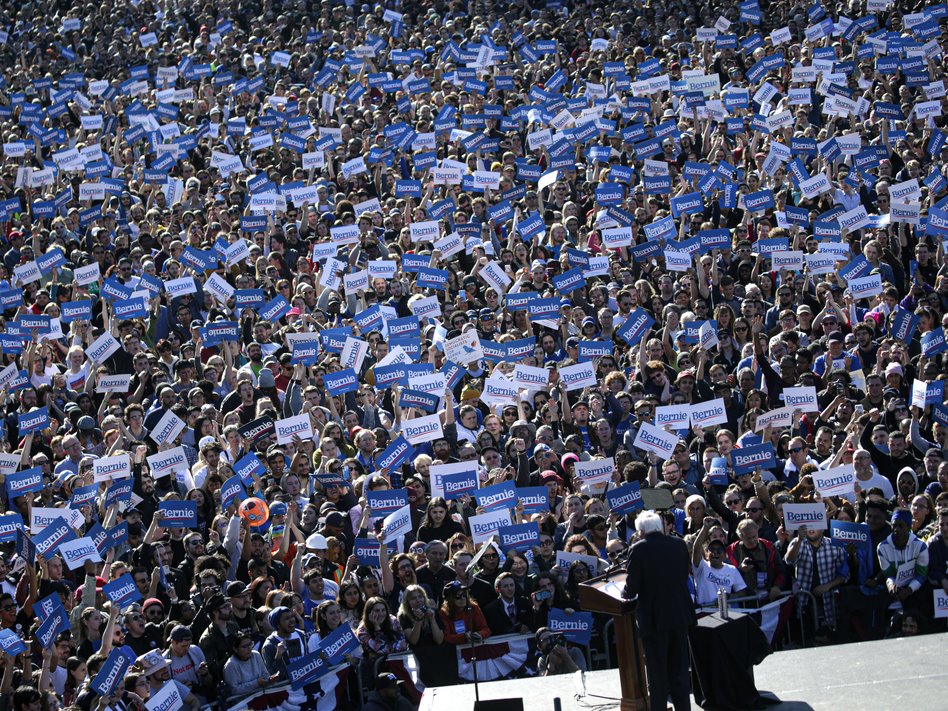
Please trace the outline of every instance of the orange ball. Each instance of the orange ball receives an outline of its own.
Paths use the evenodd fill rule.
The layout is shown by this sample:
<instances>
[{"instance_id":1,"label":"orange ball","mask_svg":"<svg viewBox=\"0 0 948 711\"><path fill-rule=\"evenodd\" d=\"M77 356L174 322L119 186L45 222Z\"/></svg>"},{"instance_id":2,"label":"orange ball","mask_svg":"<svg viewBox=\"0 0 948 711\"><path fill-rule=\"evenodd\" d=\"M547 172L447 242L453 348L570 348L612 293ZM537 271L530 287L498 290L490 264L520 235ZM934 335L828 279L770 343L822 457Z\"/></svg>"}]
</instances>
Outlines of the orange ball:
<instances>
[{"instance_id":1,"label":"orange ball","mask_svg":"<svg viewBox=\"0 0 948 711\"><path fill-rule=\"evenodd\" d=\"M254 496L243 501L238 508L238 514L243 518L247 520L251 526L260 526L266 523L269 518L269 505L264 501Z\"/></svg>"}]
</instances>

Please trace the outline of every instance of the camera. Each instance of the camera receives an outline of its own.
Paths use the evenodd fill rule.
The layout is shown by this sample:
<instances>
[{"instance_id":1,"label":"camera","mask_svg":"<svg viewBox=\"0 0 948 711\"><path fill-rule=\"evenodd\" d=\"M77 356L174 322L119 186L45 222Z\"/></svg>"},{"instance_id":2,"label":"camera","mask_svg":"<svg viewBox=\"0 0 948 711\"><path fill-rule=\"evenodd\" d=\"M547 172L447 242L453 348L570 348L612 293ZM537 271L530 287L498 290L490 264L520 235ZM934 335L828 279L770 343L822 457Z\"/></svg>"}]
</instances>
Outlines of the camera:
<instances>
[{"instance_id":1,"label":"camera","mask_svg":"<svg viewBox=\"0 0 948 711\"><path fill-rule=\"evenodd\" d=\"M561 633L555 633L548 638L548 642L551 648L557 646L566 646L566 641L565 636Z\"/></svg>"},{"instance_id":2,"label":"camera","mask_svg":"<svg viewBox=\"0 0 948 711\"><path fill-rule=\"evenodd\" d=\"M424 605L419 608L419 609L422 614L427 614L429 610L428 606Z\"/></svg>"}]
</instances>

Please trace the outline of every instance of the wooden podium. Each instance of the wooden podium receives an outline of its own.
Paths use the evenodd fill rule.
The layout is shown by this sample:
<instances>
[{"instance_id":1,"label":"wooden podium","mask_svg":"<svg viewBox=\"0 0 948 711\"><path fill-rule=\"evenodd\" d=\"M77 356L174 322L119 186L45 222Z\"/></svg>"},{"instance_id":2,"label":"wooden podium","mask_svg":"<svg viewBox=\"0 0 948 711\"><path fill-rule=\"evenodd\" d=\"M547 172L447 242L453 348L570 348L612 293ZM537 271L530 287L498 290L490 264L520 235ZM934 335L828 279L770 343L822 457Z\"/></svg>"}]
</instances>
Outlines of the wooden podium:
<instances>
[{"instance_id":1,"label":"wooden podium","mask_svg":"<svg viewBox=\"0 0 948 711\"><path fill-rule=\"evenodd\" d=\"M627 572L619 570L590 580L579 585L579 598L582 610L607 614L613 617L622 698L619 707L621 711L642 711L648 708L648 701L644 655L634 618L635 600L625 600L623 596Z\"/></svg>"}]
</instances>

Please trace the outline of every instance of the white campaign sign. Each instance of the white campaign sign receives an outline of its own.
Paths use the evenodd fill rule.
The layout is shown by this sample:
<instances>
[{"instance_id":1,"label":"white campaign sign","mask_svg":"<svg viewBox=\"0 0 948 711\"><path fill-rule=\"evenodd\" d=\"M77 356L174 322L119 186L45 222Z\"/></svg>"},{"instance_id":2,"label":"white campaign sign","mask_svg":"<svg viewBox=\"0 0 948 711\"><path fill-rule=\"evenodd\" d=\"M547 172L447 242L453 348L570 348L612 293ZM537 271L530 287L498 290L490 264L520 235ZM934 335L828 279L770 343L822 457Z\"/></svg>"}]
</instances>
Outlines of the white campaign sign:
<instances>
[{"instance_id":1,"label":"white campaign sign","mask_svg":"<svg viewBox=\"0 0 948 711\"><path fill-rule=\"evenodd\" d=\"M570 366L564 367L559 369L559 376L568 391L578 390L587 387L595 387L598 382L596 376L592 361L587 361Z\"/></svg>"},{"instance_id":2,"label":"white campaign sign","mask_svg":"<svg viewBox=\"0 0 948 711\"><path fill-rule=\"evenodd\" d=\"M574 463L574 471L575 477L590 485L603 483L611 479L615 470L615 462L613 457L605 459L595 459L588 461L578 461Z\"/></svg>"},{"instance_id":3,"label":"white campaign sign","mask_svg":"<svg viewBox=\"0 0 948 711\"><path fill-rule=\"evenodd\" d=\"M460 365L465 365L480 360L484 355L476 329L471 329L464 332L460 335L444 342L444 350L446 358Z\"/></svg>"},{"instance_id":4,"label":"white campaign sign","mask_svg":"<svg viewBox=\"0 0 948 711\"><path fill-rule=\"evenodd\" d=\"M810 530L828 530L825 507L823 503L806 503L804 504L784 504L783 508L785 529L789 532L796 531L803 525Z\"/></svg>"},{"instance_id":5,"label":"white campaign sign","mask_svg":"<svg viewBox=\"0 0 948 711\"><path fill-rule=\"evenodd\" d=\"M783 392L785 405L793 410L798 410L804 413L811 412L819 412L819 408L815 386L804 386L806 387L785 388Z\"/></svg>"},{"instance_id":6,"label":"white campaign sign","mask_svg":"<svg viewBox=\"0 0 948 711\"><path fill-rule=\"evenodd\" d=\"M146 457L152 477L155 479L170 475L173 472L189 470L188 460L183 445L169 449L160 451L153 455Z\"/></svg>"},{"instance_id":7,"label":"white campaign sign","mask_svg":"<svg viewBox=\"0 0 948 711\"><path fill-rule=\"evenodd\" d=\"M822 496L841 496L852 495L854 491L855 472L852 463L825 470L820 470L812 473L811 476L815 487Z\"/></svg>"},{"instance_id":8,"label":"white campaign sign","mask_svg":"<svg viewBox=\"0 0 948 711\"><path fill-rule=\"evenodd\" d=\"M159 445L173 442L187 424L176 415L169 409L161 418L153 430L149 433L152 439Z\"/></svg>"},{"instance_id":9,"label":"white campaign sign","mask_svg":"<svg viewBox=\"0 0 948 711\"><path fill-rule=\"evenodd\" d=\"M392 513L384 519L382 528L385 540L390 541L403 536L411 530L411 511L409 505L405 505Z\"/></svg>"},{"instance_id":10,"label":"white campaign sign","mask_svg":"<svg viewBox=\"0 0 948 711\"><path fill-rule=\"evenodd\" d=\"M417 444L438 439L444 435L439 413L435 414L423 417L411 419L402 423L402 433L411 444Z\"/></svg>"},{"instance_id":11,"label":"white campaign sign","mask_svg":"<svg viewBox=\"0 0 948 711\"><path fill-rule=\"evenodd\" d=\"M95 482L101 482L111 480L113 481L130 477L132 473L131 463L129 453L109 457L97 459L93 461L93 477Z\"/></svg>"},{"instance_id":12,"label":"white campaign sign","mask_svg":"<svg viewBox=\"0 0 948 711\"><path fill-rule=\"evenodd\" d=\"M275 421L275 429L278 444L286 444L293 441L294 436L298 436L303 440L311 439L314 435L313 429L310 421L309 414L303 414Z\"/></svg>"},{"instance_id":13,"label":"white campaign sign","mask_svg":"<svg viewBox=\"0 0 948 711\"><path fill-rule=\"evenodd\" d=\"M633 445L641 449L653 452L661 458L666 459L670 458L680 438L676 435L668 432L648 423L643 423L639 429Z\"/></svg>"},{"instance_id":14,"label":"white campaign sign","mask_svg":"<svg viewBox=\"0 0 948 711\"><path fill-rule=\"evenodd\" d=\"M488 540L497 533L499 528L511 525L510 511L506 509L499 509L493 511L478 515L473 516L468 519L472 537L474 543L481 543Z\"/></svg>"}]
</instances>

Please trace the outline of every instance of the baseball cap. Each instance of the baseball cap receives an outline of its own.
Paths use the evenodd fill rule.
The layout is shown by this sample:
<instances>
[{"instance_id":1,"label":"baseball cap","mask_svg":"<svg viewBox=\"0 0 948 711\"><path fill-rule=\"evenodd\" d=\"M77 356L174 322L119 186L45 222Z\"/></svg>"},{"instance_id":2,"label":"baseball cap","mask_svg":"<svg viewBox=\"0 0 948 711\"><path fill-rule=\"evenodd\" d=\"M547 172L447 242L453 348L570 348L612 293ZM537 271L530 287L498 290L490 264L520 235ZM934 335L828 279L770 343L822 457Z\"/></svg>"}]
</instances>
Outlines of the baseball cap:
<instances>
[{"instance_id":1,"label":"baseball cap","mask_svg":"<svg viewBox=\"0 0 948 711\"><path fill-rule=\"evenodd\" d=\"M237 597L245 594L248 590L247 585L241 581L233 581L226 586L226 593L228 597Z\"/></svg>"},{"instance_id":2,"label":"baseball cap","mask_svg":"<svg viewBox=\"0 0 948 711\"><path fill-rule=\"evenodd\" d=\"M404 682L398 679L395 674L389 672L380 674L377 677L375 686L376 690L382 690L396 688Z\"/></svg>"}]
</instances>

